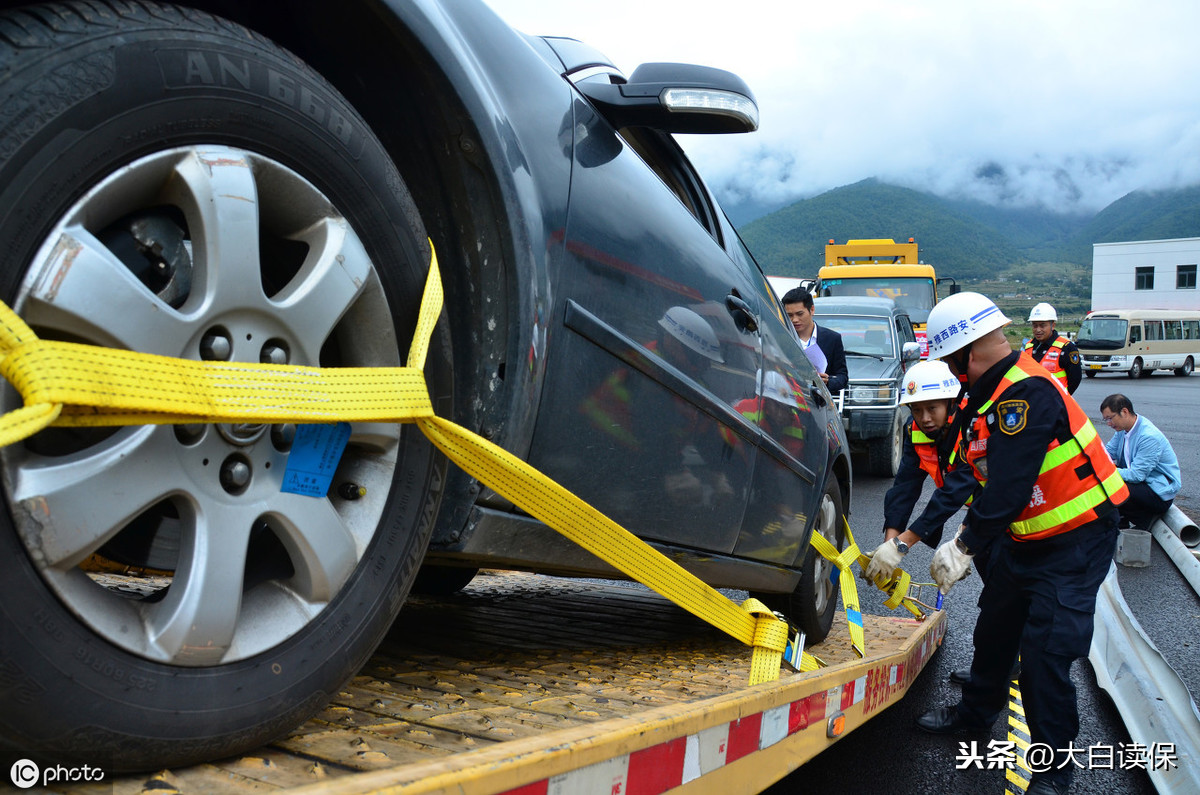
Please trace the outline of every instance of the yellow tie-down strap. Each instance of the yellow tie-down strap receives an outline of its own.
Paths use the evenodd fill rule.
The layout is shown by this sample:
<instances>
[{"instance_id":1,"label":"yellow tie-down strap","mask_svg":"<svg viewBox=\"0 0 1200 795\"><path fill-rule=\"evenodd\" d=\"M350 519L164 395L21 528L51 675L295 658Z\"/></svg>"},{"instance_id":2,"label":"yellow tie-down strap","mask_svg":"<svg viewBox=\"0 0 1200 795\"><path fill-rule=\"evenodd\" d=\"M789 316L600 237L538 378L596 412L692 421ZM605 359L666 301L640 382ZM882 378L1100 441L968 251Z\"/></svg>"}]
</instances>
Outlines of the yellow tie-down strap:
<instances>
[{"instance_id":1,"label":"yellow tie-down strap","mask_svg":"<svg viewBox=\"0 0 1200 795\"><path fill-rule=\"evenodd\" d=\"M812 535L811 544L817 552L835 565L839 572L840 584L852 646L860 657L865 656L865 649L862 614L859 608L856 582L850 568L850 563L858 563L865 579L865 573L870 563L870 556L861 552L854 539L848 522L843 516L843 523L846 545L840 553L830 542L818 533ZM909 574L897 566L892 576L887 578L879 575L870 581L878 588L889 595L883 606L892 609L902 606L920 620L926 616L921 608L932 611L941 609L927 604L909 593L913 588L919 590L931 583L913 583Z\"/></svg>"},{"instance_id":2,"label":"yellow tie-down strap","mask_svg":"<svg viewBox=\"0 0 1200 795\"><path fill-rule=\"evenodd\" d=\"M476 434L434 414L423 375L429 342L443 303L440 276L431 243L430 269L406 368L321 368L265 364L195 361L73 343L42 340L8 307L0 302L0 370L24 398L24 406L0 417L0 447L23 439L50 425L75 426L248 422L263 423L414 422L433 443L465 471L525 511L626 574L752 648L750 684L776 680L788 639L788 625L755 598L737 605L522 460ZM826 542L842 572L843 593L852 594L857 615L857 597L852 577L846 577L851 560L865 560L851 540L850 549L840 555ZM858 651L863 654L860 613L850 629ZM815 670L820 662L804 652L800 669ZM825 541L814 533L814 546Z\"/></svg>"}]
</instances>

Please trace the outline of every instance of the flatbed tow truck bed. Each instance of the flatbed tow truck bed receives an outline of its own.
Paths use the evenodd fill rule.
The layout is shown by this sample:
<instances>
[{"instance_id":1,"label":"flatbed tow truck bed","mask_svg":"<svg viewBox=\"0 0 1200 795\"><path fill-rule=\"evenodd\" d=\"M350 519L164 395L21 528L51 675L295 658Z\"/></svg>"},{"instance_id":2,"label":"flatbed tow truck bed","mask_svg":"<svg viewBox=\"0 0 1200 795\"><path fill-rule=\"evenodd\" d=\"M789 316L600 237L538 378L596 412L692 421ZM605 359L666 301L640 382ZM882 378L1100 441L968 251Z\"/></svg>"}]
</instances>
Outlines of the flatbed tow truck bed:
<instances>
[{"instance_id":1,"label":"flatbed tow truck bed","mask_svg":"<svg viewBox=\"0 0 1200 795\"><path fill-rule=\"evenodd\" d=\"M149 774L128 775L62 790L71 793L214 793L227 792L352 793L394 791L417 793L588 793L635 795L674 791L755 792L767 787L903 696L943 639L947 621L940 610L919 622L900 610L893 616L864 616L867 656L860 660L851 648L841 613L825 643L807 649L829 665L811 673L793 673L785 666L779 681L747 686L751 650L640 585L484 571L463 592L447 597L411 597L374 657L322 711L284 738L243 757Z\"/></svg>"}]
</instances>

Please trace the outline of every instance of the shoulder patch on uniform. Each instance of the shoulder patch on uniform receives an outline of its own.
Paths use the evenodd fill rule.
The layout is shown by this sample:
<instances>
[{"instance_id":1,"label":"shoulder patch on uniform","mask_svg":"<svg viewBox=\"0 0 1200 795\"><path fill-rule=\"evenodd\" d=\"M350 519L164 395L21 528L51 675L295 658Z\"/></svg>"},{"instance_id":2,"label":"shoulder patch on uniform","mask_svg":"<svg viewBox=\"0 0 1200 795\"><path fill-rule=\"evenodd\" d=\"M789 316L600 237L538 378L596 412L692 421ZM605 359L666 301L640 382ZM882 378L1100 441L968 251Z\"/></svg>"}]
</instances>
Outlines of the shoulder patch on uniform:
<instances>
[{"instance_id":1,"label":"shoulder patch on uniform","mask_svg":"<svg viewBox=\"0 0 1200 795\"><path fill-rule=\"evenodd\" d=\"M1004 434L1015 435L1025 428L1030 404L1024 400L1010 400L1000 402L997 407L997 412L1000 418L1000 429Z\"/></svg>"},{"instance_id":2,"label":"shoulder patch on uniform","mask_svg":"<svg viewBox=\"0 0 1200 795\"><path fill-rule=\"evenodd\" d=\"M1069 357L1069 362L1074 365L1080 363L1080 353L1076 350L1072 350Z\"/></svg>"}]
</instances>

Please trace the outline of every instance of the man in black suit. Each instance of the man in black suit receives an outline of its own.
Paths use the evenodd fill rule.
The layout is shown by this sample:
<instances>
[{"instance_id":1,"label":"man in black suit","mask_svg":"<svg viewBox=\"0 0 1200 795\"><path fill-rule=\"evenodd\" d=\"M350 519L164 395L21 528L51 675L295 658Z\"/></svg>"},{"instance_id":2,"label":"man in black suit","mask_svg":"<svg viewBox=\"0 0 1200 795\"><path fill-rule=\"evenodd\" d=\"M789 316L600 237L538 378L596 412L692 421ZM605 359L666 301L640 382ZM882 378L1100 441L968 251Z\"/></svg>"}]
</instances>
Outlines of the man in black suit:
<instances>
[{"instance_id":1,"label":"man in black suit","mask_svg":"<svg viewBox=\"0 0 1200 795\"><path fill-rule=\"evenodd\" d=\"M803 288L794 288L784 295L781 303L798 336L801 345L817 367L820 376L834 396L847 386L849 377L842 339L838 332L817 325L813 319L814 303L811 294ZM821 356L816 356L809 350L814 346L820 350ZM825 366L820 366L823 359Z\"/></svg>"}]
</instances>

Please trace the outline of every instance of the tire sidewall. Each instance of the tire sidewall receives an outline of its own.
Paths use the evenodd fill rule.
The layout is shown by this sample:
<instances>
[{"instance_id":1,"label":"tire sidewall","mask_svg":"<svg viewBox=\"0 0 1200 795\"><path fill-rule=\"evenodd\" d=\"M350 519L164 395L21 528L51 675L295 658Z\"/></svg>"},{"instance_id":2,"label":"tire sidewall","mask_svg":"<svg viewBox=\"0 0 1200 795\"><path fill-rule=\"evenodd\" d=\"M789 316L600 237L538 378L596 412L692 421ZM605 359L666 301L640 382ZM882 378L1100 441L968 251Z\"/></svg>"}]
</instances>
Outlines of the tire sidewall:
<instances>
[{"instance_id":1,"label":"tire sidewall","mask_svg":"<svg viewBox=\"0 0 1200 795\"><path fill-rule=\"evenodd\" d=\"M823 559L819 552L810 544L804 558L800 582L795 591L788 597L787 614L799 623L806 634L809 643L819 643L827 636L832 626L840 591L839 584L835 581L832 594L823 611L818 613L816 609L816 569L819 560ZM841 493L836 476L830 474L822 493L822 500L827 496L832 500L836 509L835 526L836 546L840 551L845 542L845 535L840 523L845 514ZM812 533L816 533L820 530L815 525Z\"/></svg>"},{"instance_id":2,"label":"tire sidewall","mask_svg":"<svg viewBox=\"0 0 1200 795\"><path fill-rule=\"evenodd\" d=\"M375 263L397 318L397 340L410 340L428 256L417 211L388 157L367 127L336 93L288 55L231 26L182 18L166 24L146 18L111 27L110 32L79 37L52 50L17 54L5 82L3 102L15 111L0 131L0 239L10 263L0 274L0 296L11 301L34 253L62 214L96 182L143 155L177 146L203 143L241 147L281 162L307 178L347 216ZM250 748L285 731L320 707L366 660L403 602L434 520L445 464L414 428L407 428L384 518L350 582L306 628L272 650L240 662L208 668L170 667L130 655L91 632L47 589L19 541L7 509L0 520L0 664L8 682L0 694L0 735L5 743L42 758L124 769L185 763ZM35 121L10 119L39 100L43 105ZM445 372L430 386L435 395L450 395ZM93 75L53 90L67 74ZM434 343L448 349L443 322Z\"/></svg>"}]
</instances>

